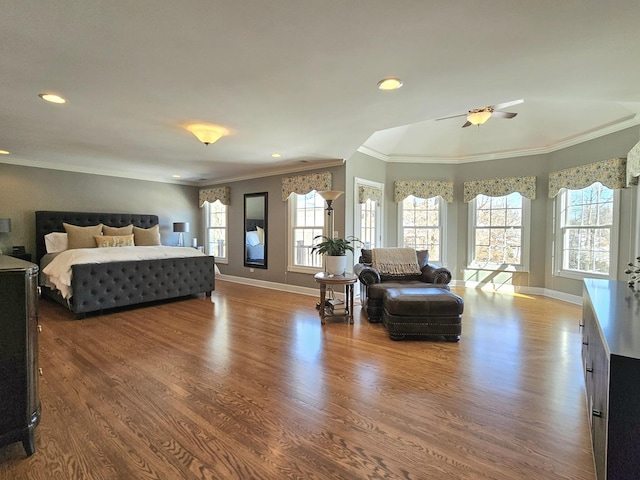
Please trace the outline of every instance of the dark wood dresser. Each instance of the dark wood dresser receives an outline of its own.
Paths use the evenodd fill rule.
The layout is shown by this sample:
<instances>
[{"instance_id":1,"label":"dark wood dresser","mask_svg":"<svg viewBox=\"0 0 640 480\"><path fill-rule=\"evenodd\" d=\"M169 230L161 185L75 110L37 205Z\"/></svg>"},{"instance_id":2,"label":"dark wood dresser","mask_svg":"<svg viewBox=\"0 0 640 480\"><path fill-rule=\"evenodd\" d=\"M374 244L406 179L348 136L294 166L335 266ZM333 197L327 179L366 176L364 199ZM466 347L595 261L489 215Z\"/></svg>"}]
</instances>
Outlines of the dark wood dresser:
<instances>
[{"instance_id":1,"label":"dark wood dresser","mask_svg":"<svg viewBox=\"0 0 640 480\"><path fill-rule=\"evenodd\" d=\"M584 283L583 308L582 356L595 466L598 480L640 480L640 293L633 292L626 282L588 279Z\"/></svg>"},{"instance_id":2,"label":"dark wood dresser","mask_svg":"<svg viewBox=\"0 0 640 480\"><path fill-rule=\"evenodd\" d=\"M5 255L0 255L0 446L21 441L27 454L31 455L35 452L34 431L40 419L40 403L38 393L38 293L37 289L38 273L37 265Z\"/></svg>"}]
</instances>

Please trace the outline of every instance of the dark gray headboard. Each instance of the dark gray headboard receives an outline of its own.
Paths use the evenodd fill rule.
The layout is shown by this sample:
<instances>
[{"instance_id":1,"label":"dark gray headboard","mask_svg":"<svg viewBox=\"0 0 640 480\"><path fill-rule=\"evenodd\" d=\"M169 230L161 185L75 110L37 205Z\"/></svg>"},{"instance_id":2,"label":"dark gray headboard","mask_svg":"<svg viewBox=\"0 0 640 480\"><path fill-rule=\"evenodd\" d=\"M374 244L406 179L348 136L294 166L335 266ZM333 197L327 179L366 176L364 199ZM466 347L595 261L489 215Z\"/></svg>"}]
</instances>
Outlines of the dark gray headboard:
<instances>
[{"instance_id":1,"label":"dark gray headboard","mask_svg":"<svg viewBox=\"0 0 640 480\"><path fill-rule=\"evenodd\" d=\"M258 229L255 227L259 227L264 228L264 220L262 219L247 219L246 222L246 231L254 231Z\"/></svg>"},{"instance_id":2,"label":"dark gray headboard","mask_svg":"<svg viewBox=\"0 0 640 480\"><path fill-rule=\"evenodd\" d=\"M63 223L67 223L80 226L87 226L101 224L116 227L126 226L130 224L143 228L149 228L158 224L159 220L157 215L110 213L76 212L51 211L35 211L36 229L36 262L39 264L41 258L46 252L44 237L47 234L53 232L65 232Z\"/></svg>"}]
</instances>

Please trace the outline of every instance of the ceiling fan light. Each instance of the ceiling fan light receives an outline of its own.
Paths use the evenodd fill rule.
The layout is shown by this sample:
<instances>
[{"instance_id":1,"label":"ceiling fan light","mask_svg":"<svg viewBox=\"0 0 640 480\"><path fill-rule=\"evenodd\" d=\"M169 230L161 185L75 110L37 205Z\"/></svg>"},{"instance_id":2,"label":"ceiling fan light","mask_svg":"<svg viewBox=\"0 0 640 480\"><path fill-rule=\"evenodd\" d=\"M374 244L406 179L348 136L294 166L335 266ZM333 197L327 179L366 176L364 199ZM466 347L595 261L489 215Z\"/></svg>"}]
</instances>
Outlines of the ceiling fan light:
<instances>
[{"instance_id":1,"label":"ceiling fan light","mask_svg":"<svg viewBox=\"0 0 640 480\"><path fill-rule=\"evenodd\" d=\"M402 87L403 83L400 79L396 78L386 78L384 79L379 81L378 84L378 88L381 90L393 90L398 89Z\"/></svg>"},{"instance_id":2,"label":"ceiling fan light","mask_svg":"<svg viewBox=\"0 0 640 480\"><path fill-rule=\"evenodd\" d=\"M185 127L197 138L203 143L207 145L214 143L222 137L228 135L229 133L228 129L225 128L218 125L210 124L192 124Z\"/></svg>"},{"instance_id":3,"label":"ceiling fan light","mask_svg":"<svg viewBox=\"0 0 640 480\"><path fill-rule=\"evenodd\" d=\"M467 119L471 124L476 125L481 125L485 123L492 115L491 111L485 110L479 111L472 111L467 115Z\"/></svg>"}]
</instances>

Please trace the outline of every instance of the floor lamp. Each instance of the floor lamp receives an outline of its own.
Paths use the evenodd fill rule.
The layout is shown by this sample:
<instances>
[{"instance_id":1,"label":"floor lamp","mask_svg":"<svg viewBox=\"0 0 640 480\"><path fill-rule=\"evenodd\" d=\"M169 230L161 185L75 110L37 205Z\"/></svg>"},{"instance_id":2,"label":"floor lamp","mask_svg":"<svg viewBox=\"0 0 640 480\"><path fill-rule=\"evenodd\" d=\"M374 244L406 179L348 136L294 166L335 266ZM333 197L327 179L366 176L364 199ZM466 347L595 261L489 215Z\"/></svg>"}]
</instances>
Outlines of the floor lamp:
<instances>
[{"instance_id":1,"label":"floor lamp","mask_svg":"<svg viewBox=\"0 0 640 480\"><path fill-rule=\"evenodd\" d=\"M325 236L332 239L335 238L333 207L332 205L334 200L335 200L345 192L339 191L319 191L318 194L326 201L327 207L325 210L327 213L325 221Z\"/></svg>"}]
</instances>

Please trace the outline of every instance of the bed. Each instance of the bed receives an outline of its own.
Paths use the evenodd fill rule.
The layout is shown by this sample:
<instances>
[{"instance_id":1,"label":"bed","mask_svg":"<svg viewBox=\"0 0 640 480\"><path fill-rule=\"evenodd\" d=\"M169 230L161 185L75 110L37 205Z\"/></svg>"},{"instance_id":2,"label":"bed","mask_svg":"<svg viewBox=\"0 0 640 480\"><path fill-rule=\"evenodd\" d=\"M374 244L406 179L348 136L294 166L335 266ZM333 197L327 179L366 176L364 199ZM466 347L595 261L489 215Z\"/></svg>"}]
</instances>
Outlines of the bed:
<instances>
[{"instance_id":1,"label":"bed","mask_svg":"<svg viewBox=\"0 0 640 480\"><path fill-rule=\"evenodd\" d=\"M201 254L194 254L190 251L182 251L192 256L180 256L181 249L176 247L165 247L173 249L177 257L76 264L71 267L71 298L64 298L60 291L41 284L42 294L66 306L75 313L77 318L82 318L92 312L203 293L209 297L215 286L215 273L214 257ZM158 225L158 216L134 214L46 211L36 211L36 260L43 270L41 263L46 254L45 235L54 232L65 232L63 223L81 226L89 226L101 223L113 227L124 227L130 225L146 229Z\"/></svg>"},{"instance_id":2,"label":"bed","mask_svg":"<svg viewBox=\"0 0 640 480\"><path fill-rule=\"evenodd\" d=\"M246 223L247 229L245 236L246 262L251 263L263 263L265 259L265 254L264 235L263 231L264 227L264 220L260 219L247 219Z\"/></svg>"}]
</instances>

